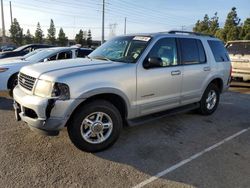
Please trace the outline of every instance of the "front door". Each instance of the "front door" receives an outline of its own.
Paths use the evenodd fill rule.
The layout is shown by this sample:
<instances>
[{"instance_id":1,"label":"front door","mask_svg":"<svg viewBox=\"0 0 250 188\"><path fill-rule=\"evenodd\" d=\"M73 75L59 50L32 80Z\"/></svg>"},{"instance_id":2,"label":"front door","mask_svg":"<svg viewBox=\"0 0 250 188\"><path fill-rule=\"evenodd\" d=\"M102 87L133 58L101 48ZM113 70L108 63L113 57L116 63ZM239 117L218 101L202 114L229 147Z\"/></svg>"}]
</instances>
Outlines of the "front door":
<instances>
[{"instance_id":1,"label":"front door","mask_svg":"<svg viewBox=\"0 0 250 188\"><path fill-rule=\"evenodd\" d=\"M137 71L137 104L139 108L139 114L144 115L160 111L179 106L180 102L180 96L182 81L182 68L179 64L177 53L177 47L175 38L163 38L158 40L152 48L147 56L144 61L144 63L151 57L155 58L159 58L163 61L161 67L144 68L143 65L138 66Z\"/></svg>"}]
</instances>

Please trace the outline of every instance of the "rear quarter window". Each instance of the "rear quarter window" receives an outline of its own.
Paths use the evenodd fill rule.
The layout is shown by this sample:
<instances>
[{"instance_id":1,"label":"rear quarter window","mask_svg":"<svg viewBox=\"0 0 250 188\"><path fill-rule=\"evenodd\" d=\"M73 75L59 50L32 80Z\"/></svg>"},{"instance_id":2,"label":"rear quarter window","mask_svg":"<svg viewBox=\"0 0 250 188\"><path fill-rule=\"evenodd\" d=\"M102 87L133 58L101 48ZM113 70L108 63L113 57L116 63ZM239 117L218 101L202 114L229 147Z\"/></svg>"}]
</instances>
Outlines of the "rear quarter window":
<instances>
[{"instance_id":1,"label":"rear quarter window","mask_svg":"<svg viewBox=\"0 0 250 188\"><path fill-rule=\"evenodd\" d=\"M208 43L211 49L216 62L226 62L230 60L228 56L228 53L225 47L224 48L224 44L220 41L208 40Z\"/></svg>"}]
</instances>

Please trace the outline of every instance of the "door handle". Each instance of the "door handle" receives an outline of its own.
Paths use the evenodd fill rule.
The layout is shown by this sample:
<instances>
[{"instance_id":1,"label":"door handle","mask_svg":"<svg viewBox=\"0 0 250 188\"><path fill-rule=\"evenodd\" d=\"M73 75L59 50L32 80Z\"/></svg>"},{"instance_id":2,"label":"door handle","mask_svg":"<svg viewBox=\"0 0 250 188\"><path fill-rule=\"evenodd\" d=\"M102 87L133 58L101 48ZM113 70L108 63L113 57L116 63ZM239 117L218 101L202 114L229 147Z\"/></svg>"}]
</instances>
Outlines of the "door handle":
<instances>
[{"instance_id":1,"label":"door handle","mask_svg":"<svg viewBox=\"0 0 250 188\"><path fill-rule=\"evenodd\" d=\"M204 67L203 70L206 71L210 71L212 69L209 67Z\"/></svg>"},{"instance_id":2,"label":"door handle","mask_svg":"<svg viewBox=\"0 0 250 188\"><path fill-rule=\"evenodd\" d=\"M172 71L171 74L172 76L176 75L180 75L181 73L181 71L179 70L175 70L177 71Z\"/></svg>"}]
</instances>

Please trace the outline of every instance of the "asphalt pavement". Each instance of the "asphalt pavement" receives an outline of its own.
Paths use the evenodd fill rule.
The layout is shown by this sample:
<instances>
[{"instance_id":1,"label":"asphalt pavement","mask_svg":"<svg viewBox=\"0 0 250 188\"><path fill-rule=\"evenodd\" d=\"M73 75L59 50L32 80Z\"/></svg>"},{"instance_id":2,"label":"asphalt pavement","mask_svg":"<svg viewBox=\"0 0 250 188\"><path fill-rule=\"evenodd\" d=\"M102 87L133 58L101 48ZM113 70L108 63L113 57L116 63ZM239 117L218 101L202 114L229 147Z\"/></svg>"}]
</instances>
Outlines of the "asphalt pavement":
<instances>
[{"instance_id":1,"label":"asphalt pavement","mask_svg":"<svg viewBox=\"0 0 250 188\"><path fill-rule=\"evenodd\" d=\"M218 187L233 188L250 187L250 94L250 83L234 83L233 87L226 93L221 96L221 102L216 112L210 116L202 116L193 112L189 112L166 117L131 127L124 128L120 137L116 144L107 150L95 154L83 152L75 148L68 138L67 131L63 130L58 137L48 137L39 135L31 131L25 123L15 122L12 101L6 93L0 93L0 181L1 187L105 187L152 187Z\"/></svg>"}]
</instances>

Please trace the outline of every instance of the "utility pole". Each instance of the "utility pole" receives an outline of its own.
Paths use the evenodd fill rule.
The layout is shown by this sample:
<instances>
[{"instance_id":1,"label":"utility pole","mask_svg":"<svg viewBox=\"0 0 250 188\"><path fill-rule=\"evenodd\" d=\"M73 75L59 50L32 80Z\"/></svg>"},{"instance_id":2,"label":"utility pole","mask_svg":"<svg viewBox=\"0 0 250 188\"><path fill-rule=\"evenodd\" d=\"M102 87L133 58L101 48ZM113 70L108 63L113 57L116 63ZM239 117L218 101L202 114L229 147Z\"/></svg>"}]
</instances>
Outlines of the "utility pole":
<instances>
[{"instance_id":1,"label":"utility pole","mask_svg":"<svg viewBox=\"0 0 250 188\"><path fill-rule=\"evenodd\" d=\"M124 35L126 35L126 26L127 18L125 16L124 29Z\"/></svg>"},{"instance_id":2,"label":"utility pole","mask_svg":"<svg viewBox=\"0 0 250 188\"><path fill-rule=\"evenodd\" d=\"M105 9L105 0L103 0L102 11L102 33L101 44L105 43L104 42L104 23Z\"/></svg>"},{"instance_id":3,"label":"utility pole","mask_svg":"<svg viewBox=\"0 0 250 188\"><path fill-rule=\"evenodd\" d=\"M1 0L1 6L2 20L2 43L4 44L6 42L5 33L5 29L4 16L3 4L3 0Z\"/></svg>"},{"instance_id":4,"label":"utility pole","mask_svg":"<svg viewBox=\"0 0 250 188\"><path fill-rule=\"evenodd\" d=\"M10 9L10 14L11 22L11 26L13 24L12 13L12 6L11 1L9 1Z\"/></svg>"}]
</instances>

